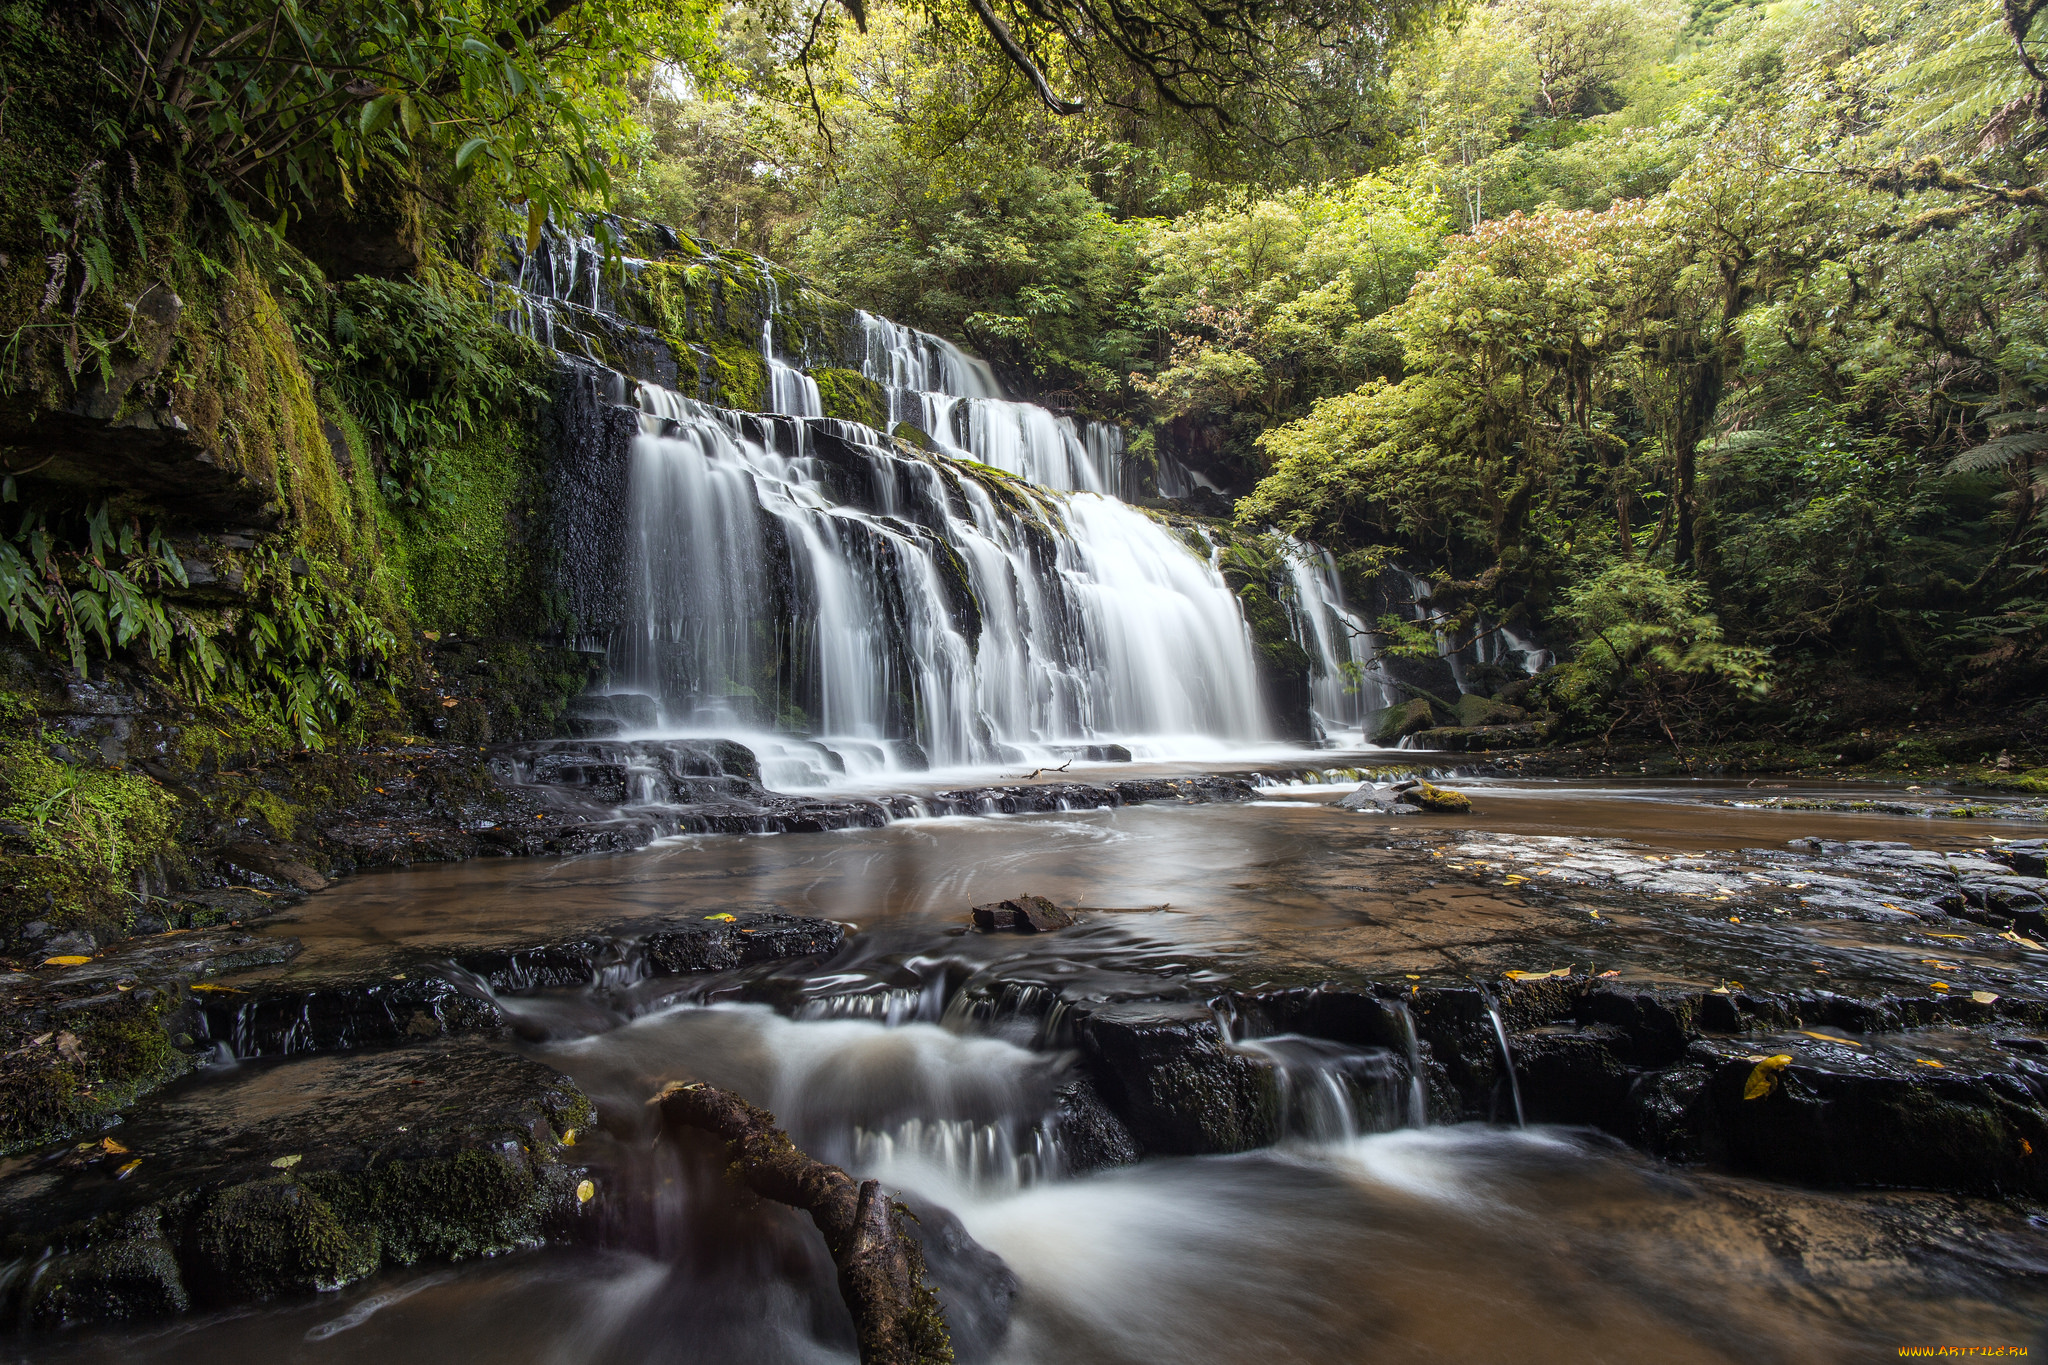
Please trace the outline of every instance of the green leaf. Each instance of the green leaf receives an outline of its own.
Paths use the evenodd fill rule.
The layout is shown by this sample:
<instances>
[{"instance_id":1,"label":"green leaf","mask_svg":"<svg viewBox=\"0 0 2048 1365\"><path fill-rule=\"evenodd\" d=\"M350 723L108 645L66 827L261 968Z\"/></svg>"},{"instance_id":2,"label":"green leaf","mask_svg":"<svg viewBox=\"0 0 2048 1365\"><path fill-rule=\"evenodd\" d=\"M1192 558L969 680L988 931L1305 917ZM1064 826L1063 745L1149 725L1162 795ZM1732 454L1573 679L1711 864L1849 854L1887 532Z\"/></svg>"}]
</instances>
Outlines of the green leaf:
<instances>
[{"instance_id":1,"label":"green leaf","mask_svg":"<svg viewBox=\"0 0 2048 1365\"><path fill-rule=\"evenodd\" d=\"M476 136L464 142L455 155L454 164L457 171L463 171L478 153L492 145L494 139L488 136Z\"/></svg>"}]
</instances>

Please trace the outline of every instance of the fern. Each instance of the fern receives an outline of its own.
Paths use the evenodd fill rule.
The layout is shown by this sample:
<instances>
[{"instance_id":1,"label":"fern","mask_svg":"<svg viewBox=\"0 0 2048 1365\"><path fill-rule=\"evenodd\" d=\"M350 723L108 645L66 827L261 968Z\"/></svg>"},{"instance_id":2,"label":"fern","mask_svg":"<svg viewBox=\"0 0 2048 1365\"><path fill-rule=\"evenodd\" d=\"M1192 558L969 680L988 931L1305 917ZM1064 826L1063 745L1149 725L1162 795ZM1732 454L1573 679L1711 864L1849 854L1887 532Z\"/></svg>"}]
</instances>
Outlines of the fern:
<instances>
[{"instance_id":1,"label":"fern","mask_svg":"<svg viewBox=\"0 0 2048 1365\"><path fill-rule=\"evenodd\" d=\"M1999 436L1956 456L1949 462L1948 469L1956 473L1982 472L2000 468L2017 459L2048 451L2048 433L2028 431Z\"/></svg>"}]
</instances>

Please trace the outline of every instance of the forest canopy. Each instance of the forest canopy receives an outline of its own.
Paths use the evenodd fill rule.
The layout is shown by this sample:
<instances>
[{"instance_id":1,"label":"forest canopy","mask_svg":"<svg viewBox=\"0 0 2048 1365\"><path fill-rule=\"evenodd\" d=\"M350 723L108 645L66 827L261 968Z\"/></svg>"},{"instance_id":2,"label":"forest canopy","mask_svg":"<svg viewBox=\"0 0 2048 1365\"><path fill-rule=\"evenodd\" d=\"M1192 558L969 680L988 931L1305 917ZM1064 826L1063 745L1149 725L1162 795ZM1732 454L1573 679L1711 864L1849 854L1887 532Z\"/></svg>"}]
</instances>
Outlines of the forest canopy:
<instances>
[{"instance_id":1,"label":"forest canopy","mask_svg":"<svg viewBox=\"0 0 2048 1365\"><path fill-rule=\"evenodd\" d=\"M644 217L796 267L828 293L969 345L1017 392L1126 424L1132 455L1217 490L1193 510L1320 543L1359 588L1392 561L1431 580L1447 626L1520 622L1581 660L1544 685L1591 726L1663 687L1696 729L1880 716L1924 705L2023 703L2048 676L2048 587L2042 583L2048 440L2042 152L2048 141L2048 83L2037 0L1505 0L1476 4L1147 0L455 0L93 0L60 32L10 25L11 62L74 72L42 102L103 111L12 174L4 210L49 249L42 309L10 342L10 365L45 344L74 377L107 365L123 319L90 325L128 241L143 245L144 166L167 167L224 233L288 240L336 279L484 267L496 241L568 218ZM1661 616L1605 638L1649 639L1667 627L1714 650L1598 649L1592 625L1633 611ZM35 44L96 48L91 80ZM434 495L423 464L394 486L412 504ZM18 91L7 111L12 136L39 116Z\"/></svg>"}]
</instances>

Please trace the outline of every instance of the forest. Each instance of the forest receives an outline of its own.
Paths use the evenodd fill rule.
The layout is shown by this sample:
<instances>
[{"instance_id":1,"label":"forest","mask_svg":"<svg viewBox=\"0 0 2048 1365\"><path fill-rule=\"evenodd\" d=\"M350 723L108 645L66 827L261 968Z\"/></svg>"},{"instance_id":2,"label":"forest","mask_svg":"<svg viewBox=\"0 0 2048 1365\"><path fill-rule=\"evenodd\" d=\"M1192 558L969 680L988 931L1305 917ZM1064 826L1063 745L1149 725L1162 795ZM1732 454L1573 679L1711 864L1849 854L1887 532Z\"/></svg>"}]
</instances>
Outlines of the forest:
<instances>
[{"instance_id":1,"label":"forest","mask_svg":"<svg viewBox=\"0 0 2048 1365\"><path fill-rule=\"evenodd\" d=\"M2048 0L0 0L0 1343L24 1359L206 1365L283 1360L1348 1365L1359 1360L1806 1361L2048 1348L2048 280Z\"/></svg>"},{"instance_id":2,"label":"forest","mask_svg":"<svg viewBox=\"0 0 2048 1365\"><path fill-rule=\"evenodd\" d=\"M1229 493L1237 526L1315 539L1360 579L1391 558L1433 577L1441 619L1541 622L1574 656L1545 687L1577 729L1676 727L1673 740L1843 731L2022 709L2039 701L2044 661L2041 201L2038 164L2048 106L2023 4L1638 4L1519 0L1394 14L1342 76L1280 44L1190 96L1137 82L1042 27L1043 69L1084 107L1065 114L964 17L877 9L864 31L829 10L786 62L764 17L725 19L726 80L645 85L618 202L794 263L847 299L967 342L1027 391L1129 424L1135 450L1171 453Z\"/></svg>"},{"instance_id":3,"label":"forest","mask_svg":"<svg viewBox=\"0 0 2048 1365\"><path fill-rule=\"evenodd\" d=\"M2024 3L1567 3L1228 8L1225 22L1184 6L645 3L283 6L127 0L61 19L20 0L8 12L6 363L22 418L146 365L148 290L269 272L327 402L346 406L380 469L382 496L312 517L413 522L427 539L461 495L451 449L537 391L511 338L478 339L475 274L495 240L578 214L652 220L789 265L830 295L965 344L1018 393L1126 427L1134 460L1179 460L1203 485L1189 510L1320 543L1357 584L1394 561L1434 582L1433 629L1535 628L1570 659L1531 696L1575 738L1637 734L1669 744L1836 736L2027 717L2048 663L2042 559L2040 159L2048 97ZM138 653L204 686L256 687L304 741L339 724L404 625L383 583L279 605L287 649L168 619L148 595L178 570L146 541L36 503L24 485L4 554L6 625L71 651ZM1430 631L1386 618L1391 651L1431 652ZM79 60L96 24L120 36L110 60ZM321 550L344 568L351 533L328 527Z\"/></svg>"}]
</instances>

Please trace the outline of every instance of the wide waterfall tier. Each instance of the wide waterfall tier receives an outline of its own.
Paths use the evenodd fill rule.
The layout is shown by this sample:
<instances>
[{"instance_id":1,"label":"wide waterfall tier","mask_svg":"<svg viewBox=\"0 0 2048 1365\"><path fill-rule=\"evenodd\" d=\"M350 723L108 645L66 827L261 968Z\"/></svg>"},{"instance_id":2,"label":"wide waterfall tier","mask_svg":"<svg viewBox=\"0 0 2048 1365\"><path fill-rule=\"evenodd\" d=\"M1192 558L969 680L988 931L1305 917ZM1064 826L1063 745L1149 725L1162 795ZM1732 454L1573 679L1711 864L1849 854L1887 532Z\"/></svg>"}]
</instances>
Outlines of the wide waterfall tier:
<instances>
[{"instance_id":1,"label":"wide waterfall tier","mask_svg":"<svg viewBox=\"0 0 2048 1365\"><path fill-rule=\"evenodd\" d=\"M767 262L642 225L633 255L607 257L588 239L548 232L533 253L516 252L492 288L506 322L554 349L568 365L550 415L554 551L563 606L583 647L606 653L614 722L628 730L747 735L773 768L777 746L809 768L990 764L1128 749L1135 755L1190 755L1263 739L1309 740L1352 727L1383 696L1364 676L1371 637L1346 605L1328 555L1290 542L1248 574L1242 554L1226 565L1219 550L1244 540L1188 516L1157 517L1129 504L1140 495L1197 489L1186 469L1127 460L1122 429L1005 396L989 367L945 340L833 302Z\"/></svg>"},{"instance_id":2,"label":"wide waterfall tier","mask_svg":"<svg viewBox=\"0 0 2048 1365\"><path fill-rule=\"evenodd\" d=\"M609 642L616 688L656 697L663 728L720 733L772 729L867 742L896 763L985 764L1088 741L1258 740L1270 736L1249 631L1206 539L1186 539L1116 499L1084 494L1062 496L945 458L907 453L860 423L733 412L646 383L637 387L643 426L632 442L627 500L630 572L626 610Z\"/></svg>"},{"instance_id":3,"label":"wide waterfall tier","mask_svg":"<svg viewBox=\"0 0 2048 1365\"><path fill-rule=\"evenodd\" d=\"M1124 436L1121 427L1098 421L1081 422L1038 405L1006 399L989 367L944 339L859 311L861 372L884 388L889 423L907 423L924 432L943 449L1014 474L1048 489L1090 492L1120 498L1132 497L1134 488L1125 466Z\"/></svg>"}]
</instances>

